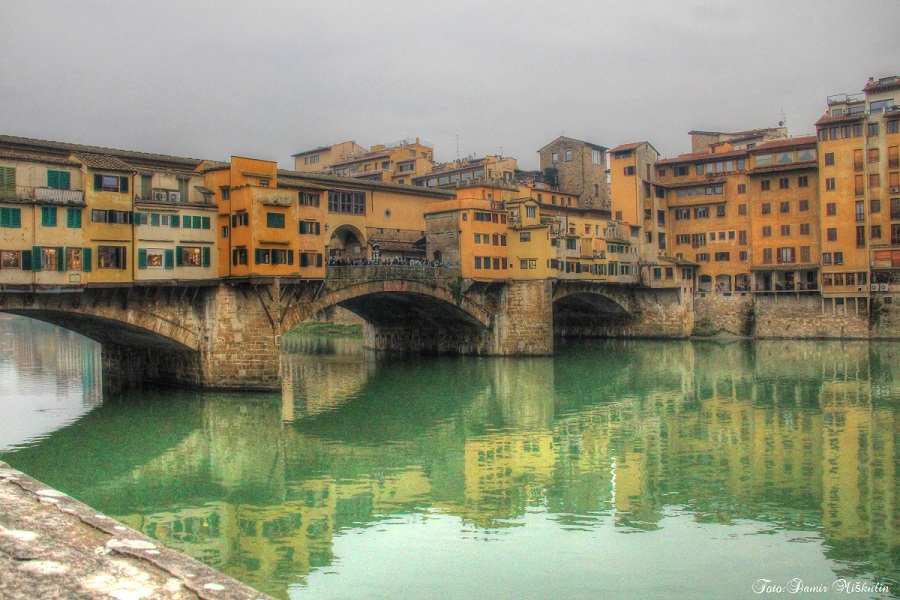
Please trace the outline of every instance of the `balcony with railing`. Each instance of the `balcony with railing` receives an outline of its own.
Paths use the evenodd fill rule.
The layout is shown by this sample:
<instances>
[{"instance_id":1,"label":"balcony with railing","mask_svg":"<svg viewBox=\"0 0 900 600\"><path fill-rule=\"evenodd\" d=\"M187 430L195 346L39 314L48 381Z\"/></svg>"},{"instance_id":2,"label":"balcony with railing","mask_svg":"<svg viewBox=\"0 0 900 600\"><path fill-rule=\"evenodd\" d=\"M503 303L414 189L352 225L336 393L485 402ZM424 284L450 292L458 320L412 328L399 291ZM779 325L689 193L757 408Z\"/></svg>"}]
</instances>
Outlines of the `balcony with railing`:
<instances>
[{"instance_id":1,"label":"balcony with railing","mask_svg":"<svg viewBox=\"0 0 900 600\"><path fill-rule=\"evenodd\" d=\"M29 202L49 203L65 205L84 205L84 192L80 190L63 189L35 186L8 186L0 188L0 200L15 200Z\"/></svg>"}]
</instances>

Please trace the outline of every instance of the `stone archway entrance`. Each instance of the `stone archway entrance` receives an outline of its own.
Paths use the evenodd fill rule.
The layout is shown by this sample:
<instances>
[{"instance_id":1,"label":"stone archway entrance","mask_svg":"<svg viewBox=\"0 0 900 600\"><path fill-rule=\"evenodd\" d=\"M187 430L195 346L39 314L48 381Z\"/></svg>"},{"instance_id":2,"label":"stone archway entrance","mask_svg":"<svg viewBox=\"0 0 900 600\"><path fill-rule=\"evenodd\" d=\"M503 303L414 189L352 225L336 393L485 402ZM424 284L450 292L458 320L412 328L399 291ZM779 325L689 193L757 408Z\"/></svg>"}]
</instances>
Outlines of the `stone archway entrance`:
<instances>
[{"instance_id":1,"label":"stone archway entrance","mask_svg":"<svg viewBox=\"0 0 900 600\"><path fill-rule=\"evenodd\" d=\"M366 258L368 257L368 252L365 237L357 228L349 225L341 225L334 230L329 238L328 251L329 259L340 260L351 260Z\"/></svg>"}]
</instances>

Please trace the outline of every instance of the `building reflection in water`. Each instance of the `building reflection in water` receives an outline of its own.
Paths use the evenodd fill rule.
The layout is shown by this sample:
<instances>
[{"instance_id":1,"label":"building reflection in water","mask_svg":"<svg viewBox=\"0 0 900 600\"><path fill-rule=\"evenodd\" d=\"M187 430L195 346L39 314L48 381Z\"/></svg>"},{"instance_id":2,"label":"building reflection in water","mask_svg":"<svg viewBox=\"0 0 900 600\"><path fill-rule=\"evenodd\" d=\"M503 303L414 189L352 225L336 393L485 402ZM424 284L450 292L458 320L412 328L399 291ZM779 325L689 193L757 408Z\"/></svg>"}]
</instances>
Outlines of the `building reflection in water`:
<instances>
[{"instance_id":1,"label":"building reflection in water","mask_svg":"<svg viewBox=\"0 0 900 600\"><path fill-rule=\"evenodd\" d=\"M839 576L874 576L890 582L898 579L897 413L900 396L900 356L891 344L762 341L727 345L662 342L605 342L563 349L552 359L416 358L385 363L334 343L306 346L284 356L285 387L280 397L207 394L200 400L168 401L165 411L139 416L149 426L133 435L151 437L168 419L183 421L170 446L82 487L54 463L53 441L6 456L11 463L177 548L278 597L292 585L302 584L311 570L333 564L333 536L389 522L400 515L442 513L489 533L524 524L528 512L542 512L572 532L611 525L622 532L654 532L675 506L701 524L761 523L776 529L807 532L820 539ZM89 445L103 424L102 419L74 435ZM131 442L153 448L150 440Z\"/></svg>"},{"instance_id":2,"label":"building reflection in water","mask_svg":"<svg viewBox=\"0 0 900 600\"><path fill-rule=\"evenodd\" d=\"M33 443L50 432L76 419L98 405L102 399L100 386L102 367L99 345L79 335L39 321L17 316L0 314L0 413L4 414L0 422L0 452Z\"/></svg>"}]
</instances>

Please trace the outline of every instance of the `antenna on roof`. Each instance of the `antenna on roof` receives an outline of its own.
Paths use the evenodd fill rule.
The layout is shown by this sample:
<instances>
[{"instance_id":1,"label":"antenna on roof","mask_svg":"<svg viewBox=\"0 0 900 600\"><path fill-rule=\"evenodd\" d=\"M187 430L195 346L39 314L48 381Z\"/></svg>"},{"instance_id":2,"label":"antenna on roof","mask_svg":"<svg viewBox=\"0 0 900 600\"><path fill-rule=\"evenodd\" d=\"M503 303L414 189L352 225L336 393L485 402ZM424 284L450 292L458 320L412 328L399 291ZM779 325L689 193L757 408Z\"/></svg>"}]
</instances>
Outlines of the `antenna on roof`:
<instances>
[{"instance_id":1,"label":"antenna on roof","mask_svg":"<svg viewBox=\"0 0 900 600\"><path fill-rule=\"evenodd\" d=\"M459 142L460 138L458 134L453 137L455 137L456 145L456 158L458 161L460 157L459 150Z\"/></svg>"},{"instance_id":2,"label":"antenna on roof","mask_svg":"<svg viewBox=\"0 0 900 600\"><path fill-rule=\"evenodd\" d=\"M786 117L783 109L782 107L781 114L781 119L778 123L779 127L785 127L786 125Z\"/></svg>"}]
</instances>

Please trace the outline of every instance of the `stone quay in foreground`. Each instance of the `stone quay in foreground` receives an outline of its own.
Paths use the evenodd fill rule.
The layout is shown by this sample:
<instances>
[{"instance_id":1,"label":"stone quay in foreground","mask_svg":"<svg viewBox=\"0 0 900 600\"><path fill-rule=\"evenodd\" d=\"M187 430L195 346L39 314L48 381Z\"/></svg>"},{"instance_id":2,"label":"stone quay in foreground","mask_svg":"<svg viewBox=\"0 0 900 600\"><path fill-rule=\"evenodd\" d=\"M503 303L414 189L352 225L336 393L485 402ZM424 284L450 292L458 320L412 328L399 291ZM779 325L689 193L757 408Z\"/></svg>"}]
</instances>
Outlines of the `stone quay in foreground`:
<instances>
[{"instance_id":1,"label":"stone quay in foreground","mask_svg":"<svg viewBox=\"0 0 900 600\"><path fill-rule=\"evenodd\" d=\"M189 557L179 553L52 488L0 462L0 597L11 599L42 599L145 598L227 600L266 600L270 597Z\"/></svg>"}]
</instances>

